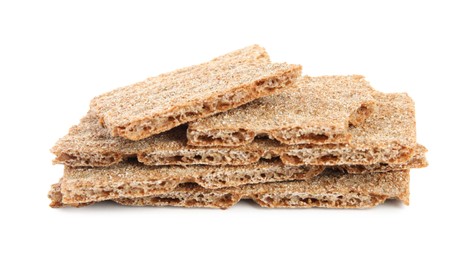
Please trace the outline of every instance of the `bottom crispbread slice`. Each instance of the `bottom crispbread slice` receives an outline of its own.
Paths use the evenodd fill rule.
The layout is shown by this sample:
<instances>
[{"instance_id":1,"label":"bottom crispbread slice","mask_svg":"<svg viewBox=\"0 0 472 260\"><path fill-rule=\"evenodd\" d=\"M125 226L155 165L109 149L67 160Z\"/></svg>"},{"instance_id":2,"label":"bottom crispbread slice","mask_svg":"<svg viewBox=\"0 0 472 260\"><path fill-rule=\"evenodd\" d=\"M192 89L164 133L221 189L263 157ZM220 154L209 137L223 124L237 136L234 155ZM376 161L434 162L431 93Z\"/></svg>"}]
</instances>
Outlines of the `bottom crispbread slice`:
<instances>
[{"instance_id":1,"label":"bottom crispbread slice","mask_svg":"<svg viewBox=\"0 0 472 260\"><path fill-rule=\"evenodd\" d=\"M227 208L234 205L241 199L251 199L263 207L300 208L320 207L333 208L366 208L373 207L389 199L400 199L404 204L409 205L409 171L373 174L355 175L341 173L334 171L315 177L309 181L297 181L263 184L246 185L241 187L213 190L206 189L193 185L183 185L169 193L156 196L132 199L126 198L114 200L122 205L142 206L170 206Z\"/></svg>"},{"instance_id":2,"label":"bottom crispbread slice","mask_svg":"<svg viewBox=\"0 0 472 260\"><path fill-rule=\"evenodd\" d=\"M314 166L286 166L280 162L262 161L255 164L240 166L224 166L220 167L212 166L147 166L134 162L121 163L115 166L98 168L81 167L77 168L65 167L64 176L61 180L61 191L63 203L68 204L86 203L125 197L132 198L156 195L172 191L181 183L192 182L208 189L214 189L244 185L245 184L307 179L322 172L324 167Z\"/></svg>"},{"instance_id":3,"label":"bottom crispbread slice","mask_svg":"<svg viewBox=\"0 0 472 260\"><path fill-rule=\"evenodd\" d=\"M186 183L178 185L174 190L154 196L150 196L138 198L124 198L114 199L117 203L134 206L171 206L194 207L227 208L235 204L242 199L251 199L263 207L302 208L316 207L337 208L367 208L376 206L388 199L398 199L408 206L409 202L409 170L383 173L357 175L344 173L334 170L327 170L327 172L312 178L308 181L289 181L273 183L250 184L237 187L214 189L206 189L194 183ZM73 206L78 207L87 205L94 202L69 204L62 202L61 183L52 186L50 193L51 207Z\"/></svg>"}]
</instances>

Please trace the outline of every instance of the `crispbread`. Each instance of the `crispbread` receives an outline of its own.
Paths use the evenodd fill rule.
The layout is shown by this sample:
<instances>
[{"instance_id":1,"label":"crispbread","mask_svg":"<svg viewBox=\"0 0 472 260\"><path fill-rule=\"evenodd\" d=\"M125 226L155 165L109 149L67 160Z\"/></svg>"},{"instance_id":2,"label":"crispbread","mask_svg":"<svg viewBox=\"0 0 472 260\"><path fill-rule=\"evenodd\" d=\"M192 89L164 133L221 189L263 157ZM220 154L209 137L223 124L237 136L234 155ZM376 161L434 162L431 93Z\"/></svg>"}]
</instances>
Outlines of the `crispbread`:
<instances>
[{"instance_id":1,"label":"crispbread","mask_svg":"<svg viewBox=\"0 0 472 260\"><path fill-rule=\"evenodd\" d=\"M107 166L115 164L128 157L137 157L139 161L149 165L189 165L196 164L219 165L239 165L255 163L262 158L268 159L280 156L283 163L293 165L311 164L316 165L347 165L406 164L414 155L424 156L426 149L416 144L415 129L414 105L411 99L405 94L379 94L375 94L377 106L375 111L362 126L354 127L349 129L352 136L351 145L298 145L290 146L282 145L276 141L263 138L257 138L250 144L238 147L215 147L205 148L186 145L185 136L186 127L179 127L170 131L135 142L120 138L111 137L106 130L97 124L97 119L90 113L82 119L80 124L71 128L69 134L59 140L51 150L56 156L55 163L61 163L71 166Z\"/></svg>"},{"instance_id":2,"label":"crispbread","mask_svg":"<svg viewBox=\"0 0 472 260\"><path fill-rule=\"evenodd\" d=\"M297 81L298 88L284 90L281 94L270 96L256 100L238 108L209 117L200 119L190 123L187 134L189 144L196 146L238 146L247 144L253 141L256 135L266 135L285 144L317 144L348 143L350 139L349 125L358 126L373 112L374 100L371 93L375 92L363 76L354 75L352 76L328 76L314 77L304 76Z\"/></svg>"},{"instance_id":3,"label":"crispbread","mask_svg":"<svg viewBox=\"0 0 472 260\"><path fill-rule=\"evenodd\" d=\"M241 199L251 199L263 207L276 208L309 208L314 207L337 208L368 208L376 206L388 199L400 199L404 204L409 205L409 171L359 175L339 174L338 172L328 173L314 178L309 182L299 181L250 185L246 185L241 188L236 188L212 190L199 189L195 187L182 187L172 192L158 196L133 199L124 198L116 200L119 204L139 206L170 206L227 208L235 204Z\"/></svg>"},{"instance_id":4,"label":"crispbread","mask_svg":"<svg viewBox=\"0 0 472 260\"><path fill-rule=\"evenodd\" d=\"M309 166L300 167L286 166L279 162L261 162L256 164L241 166L214 167L210 166L190 166L186 167L176 166L146 166L132 162L128 162L109 167L100 167L96 168L82 167L78 168L66 167L61 183L62 202L69 204L86 203L96 201L107 200L122 197L130 198L156 195L174 190L177 185L188 182L192 182L209 189L215 189L225 187L239 186L244 184L307 179L322 172L323 167Z\"/></svg>"},{"instance_id":5,"label":"crispbread","mask_svg":"<svg viewBox=\"0 0 472 260\"><path fill-rule=\"evenodd\" d=\"M101 124L108 128L113 136L119 136L133 140L139 140L163 132L181 124L234 108L258 98L278 93L284 89L293 87L295 80L301 75L301 66L282 63L270 63L267 54L263 48L254 45L222 56L208 62L163 74L129 86L123 87L101 95L93 99L90 106L92 112L99 116Z\"/></svg>"},{"instance_id":6,"label":"crispbread","mask_svg":"<svg viewBox=\"0 0 472 260\"><path fill-rule=\"evenodd\" d=\"M173 206L227 208L235 204L241 199L252 199L262 207L301 208L317 207L336 208L366 208L373 207L389 199L400 199L404 204L409 205L409 171L404 171L374 174L352 175L333 171L316 176L309 181L290 181L275 183L251 184L238 187L217 189L213 190L203 188L195 184L181 184L170 192L156 196L137 198L122 198L114 200L121 204L137 206ZM69 205L60 201L60 183L58 188L54 186L50 193L51 205L56 207L67 206L82 206L86 204L75 204Z\"/></svg>"}]
</instances>

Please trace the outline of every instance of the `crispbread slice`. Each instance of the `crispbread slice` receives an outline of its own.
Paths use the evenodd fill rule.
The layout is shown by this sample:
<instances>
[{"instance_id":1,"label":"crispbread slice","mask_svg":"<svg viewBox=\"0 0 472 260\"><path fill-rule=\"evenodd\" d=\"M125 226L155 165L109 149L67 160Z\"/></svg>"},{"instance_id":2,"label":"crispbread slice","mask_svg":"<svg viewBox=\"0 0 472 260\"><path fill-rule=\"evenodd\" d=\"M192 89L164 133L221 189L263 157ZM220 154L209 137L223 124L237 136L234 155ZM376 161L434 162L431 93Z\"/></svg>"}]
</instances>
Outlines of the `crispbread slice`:
<instances>
[{"instance_id":1,"label":"crispbread slice","mask_svg":"<svg viewBox=\"0 0 472 260\"><path fill-rule=\"evenodd\" d=\"M129 86L123 87L101 95L93 99L90 106L91 110L99 117L102 124L107 127L113 136L119 136L133 140L139 140L163 132L181 124L234 108L258 98L278 93L284 89L293 87L296 80L301 74L301 66L282 63L270 63L267 54L263 48L255 45L221 56L209 62L163 74Z\"/></svg>"},{"instance_id":2,"label":"crispbread slice","mask_svg":"<svg viewBox=\"0 0 472 260\"><path fill-rule=\"evenodd\" d=\"M137 157L140 162L150 165L191 165L196 164L219 165L239 165L255 163L262 158L269 158L280 157L284 164L297 165L311 164L316 165L345 165L406 164L411 158L417 154L424 157L426 149L420 145L416 144L414 105L411 99L405 94L383 94L379 93L374 95L376 99L377 107L375 111L362 126L348 129L352 136L351 144L345 145L299 145L287 146L273 140L258 138L248 145L233 148L227 147L214 147L206 148L186 145L185 136L186 127L179 127L170 131L135 142L120 138L111 137L106 130L97 124L97 120L93 115L89 114L81 120L80 124L71 128L68 135L60 139L52 150L56 156L55 163L61 163L71 166L107 166L115 164L128 157Z\"/></svg>"},{"instance_id":3,"label":"crispbread slice","mask_svg":"<svg viewBox=\"0 0 472 260\"><path fill-rule=\"evenodd\" d=\"M170 192L156 196L137 198L121 198L114 200L120 204L136 206L172 206L195 207L227 208L235 204L241 199L252 199L262 207L299 208L321 207L332 208L367 208L376 206L388 199L400 199L404 204L409 205L409 171L405 171L358 175L345 174L333 171L316 176L309 181L290 181L275 183L254 184L237 187L212 190L203 188L194 184L184 184L180 185ZM84 206L87 204L65 204L61 201L60 184L53 187L49 195L52 200L51 206L59 207L66 206Z\"/></svg>"},{"instance_id":4,"label":"crispbread slice","mask_svg":"<svg viewBox=\"0 0 472 260\"><path fill-rule=\"evenodd\" d=\"M349 131L349 125L359 126L372 113L374 105L374 99L371 94L375 91L362 76L355 75L351 76L330 76L314 77L304 76L297 81L298 88L288 89L279 94L259 99L235 109L189 123L187 135L189 144L196 146L238 146L247 144L253 141L256 135L266 135L285 144L303 144L348 143L351 137Z\"/></svg>"},{"instance_id":5,"label":"crispbread slice","mask_svg":"<svg viewBox=\"0 0 472 260\"><path fill-rule=\"evenodd\" d=\"M235 188L215 190L207 190L193 186L189 187L183 186L170 193L152 197L146 197L134 199L125 198L114 200L122 205L144 206L171 206L227 208L234 205L241 199L251 199L263 207L276 208L309 208L314 207L337 208L368 208L376 206L388 199L398 199L408 206L409 202L409 171L359 175L340 174L335 172L316 177L309 181L297 181L265 184L247 185L240 188Z\"/></svg>"},{"instance_id":6,"label":"crispbread slice","mask_svg":"<svg viewBox=\"0 0 472 260\"><path fill-rule=\"evenodd\" d=\"M268 162L264 161L256 164L241 166L214 167L210 166L190 166L186 167L176 166L162 166L158 167L146 166L132 162L124 163L109 167L100 167L96 168L82 167L78 168L66 167L61 183L62 202L69 204L75 204L106 200L123 197L129 198L156 195L174 190L177 185L188 182L192 182L209 189L215 189L225 187L239 186L243 184L307 179L322 172L323 167L309 166L300 167L286 166L279 162Z\"/></svg>"}]
</instances>

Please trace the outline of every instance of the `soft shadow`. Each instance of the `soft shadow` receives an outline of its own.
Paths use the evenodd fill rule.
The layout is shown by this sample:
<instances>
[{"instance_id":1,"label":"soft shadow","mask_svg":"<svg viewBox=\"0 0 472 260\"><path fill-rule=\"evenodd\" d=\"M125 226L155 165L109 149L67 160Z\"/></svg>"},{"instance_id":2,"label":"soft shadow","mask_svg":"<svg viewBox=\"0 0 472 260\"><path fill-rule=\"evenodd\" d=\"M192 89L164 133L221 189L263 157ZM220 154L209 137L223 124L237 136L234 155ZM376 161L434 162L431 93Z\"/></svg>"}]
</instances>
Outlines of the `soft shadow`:
<instances>
[{"instance_id":1,"label":"soft shadow","mask_svg":"<svg viewBox=\"0 0 472 260\"><path fill-rule=\"evenodd\" d=\"M395 208L399 209L407 207L401 201L397 200L390 199L390 200L385 201L385 203L381 205L378 206L380 207L391 208Z\"/></svg>"},{"instance_id":2,"label":"soft shadow","mask_svg":"<svg viewBox=\"0 0 472 260\"><path fill-rule=\"evenodd\" d=\"M373 208L361 209L341 209L319 208L314 207L312 208L267 208L259 206L257 203L250 199L243 199L233 206L227 209L209 208L191 208L168 206L161 206L157 207L151 206L131 206L121 205L112 201L105 201L79 208L68 207L64 208L54 209L52 210L60 211L65 213L82 212L121 212L133 210L134 211L154 211L158 210L173 211L188 211L192 210L211 211L229 211L241 209L247 209L261 211L273 211L277 210L284 211L307 210L314 211L367 211L376 210L403 209L406 207L400 200L387 200L385 203Z\"/></svg>"}]
</instances>

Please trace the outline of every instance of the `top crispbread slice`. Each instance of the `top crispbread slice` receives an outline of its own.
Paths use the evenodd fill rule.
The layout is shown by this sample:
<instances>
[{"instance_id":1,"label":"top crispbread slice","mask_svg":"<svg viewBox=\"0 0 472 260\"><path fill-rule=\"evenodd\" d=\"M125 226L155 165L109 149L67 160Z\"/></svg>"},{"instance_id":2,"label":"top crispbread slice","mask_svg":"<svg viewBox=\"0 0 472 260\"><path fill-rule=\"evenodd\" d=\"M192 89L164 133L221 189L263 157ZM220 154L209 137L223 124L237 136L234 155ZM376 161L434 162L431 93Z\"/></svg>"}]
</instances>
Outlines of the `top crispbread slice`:
<instances>
[{"instance_id":1,"label":"top crispbread slice","mask_svg":"<svg viewBox=\"0 0 472 260\"><path fill-rule=\"evenodd\" d=\"M222 56L205 63L181 69L160 75L129 86L123 87L101 95L93 99L90 106L92 112L98 116L101 122L110 132L112 136L120 136L132 140L139 140L158 133L163 132L181 124L234 108L258 98L277 93L286 88L291 88L301 73L301 66L282 63L271 63L265 50L261 47L254 45Z\"/></svg>"},{"instance_id":2,"label":"top crispbread slice","mask_svg":"<svg viewBox=\"0 0 472 260\"><path fill-rule=\"evenodd\" d=\"M359 126L373 111L374 99L371 93L375 92L363 76L355 75L351 76L330 76L314 77L304 76L297 81L297 88L284 90L281 94L262 98L235 109L209 117L190 122L187 134L189 144L197 146L238 146L251 143L256 135L266 135L284 144L307 144L348 143L351 137L348 131L349 125Z\"/></svg>"}]
</instances>

